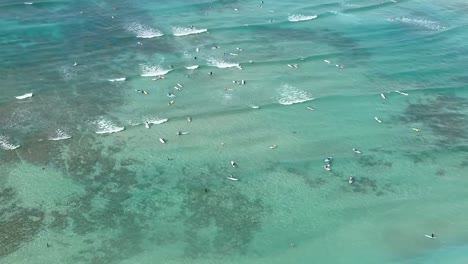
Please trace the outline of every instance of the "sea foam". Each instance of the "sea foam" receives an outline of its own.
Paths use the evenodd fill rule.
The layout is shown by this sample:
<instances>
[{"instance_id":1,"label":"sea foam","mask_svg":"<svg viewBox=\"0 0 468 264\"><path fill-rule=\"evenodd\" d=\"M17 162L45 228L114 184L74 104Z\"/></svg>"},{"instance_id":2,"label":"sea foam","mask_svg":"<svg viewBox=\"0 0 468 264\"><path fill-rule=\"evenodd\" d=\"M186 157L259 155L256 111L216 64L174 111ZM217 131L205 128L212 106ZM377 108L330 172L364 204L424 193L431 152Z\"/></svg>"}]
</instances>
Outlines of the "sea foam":
<instances>
[{"instance_id":1,"label":"sea foam","mask_svg":"<svg viewBox=\"0 0 468 264\"><path fill-rule=\"evenodd\" d=\"M280 95L279 99L278 97L278 102L283 105L290 105L298 103L301 103L313 100L314 98L308 93L293 86L286 84L285 83L278 91Z\"/></svg>"},{"instance_id":2,"label":"sea foam","mask_svg":"<svg viewBox=\"0 0 468 264\"><path fill-rule=\"evenodd\" d=\"M315 19L318 17L317 15L309 16L299 14L289 15L288 20L291 22L296 22L307 21Z\"/></svg>"},{"instance_id":3,"label":"sea foam","mask_svg":"<svg viewBox=\"0 0 468 264\"><path fill-rule=\"evenodd\" d=\"M127 28L127 30L135 34L137 38L153 38L163 36L164 34L158 30L145 25L142 25L138 23L131 23Z\"/></svg>"},{"instance_id":4,"label":"sea foam","mask_svg":"<svg viewBox=\"0 0 468 264\"><path fill-rule=\"evenodd\" d=\"M167 119L163 118L147 118L146 121L150 124L158 125L161 124L165 123L169 120L166 118Z\"/></svg>"},{"instance_id":5,"label":"sea foam","mask_svg":"<svg viewBox=\"0 0 468 264\"><path fill-rule=\"evenodd\" d=\"M108 120L102 118L102 119L95 121L94 124L95 124L97 128L96 133L99 134L107 134L120 132L124 130L125 129L124 127L120 127Z\"/></svg>"},{"instance_id":6,"label":"sea foam","mask_svg":"<svg viewBox=\"0 0 468 264\"><path fill-rule=\"evenodd\" d=\"M142 72L141 76L144 77L150 77L161 76L165 75L171 71L171 69L167 70L158 65L154 66L150 65L142 64L140 66Z\"/></svg>"},{"instance_id":7,"label":"sea foam","mask_svg":"<svg viewBox=\"0 0 468 264\"><path fill-rule=\"evenodd\" d=\"M121 82L126 81L126 77L124 77L120 78L108 79L109 82Z\"/></svg>"},{"instance_id":8,"label":"sea foam","mask_svg":"<svg viewBox=\"0 0 468 264\"><path fill-rule=\"evenodd\" d=\"M430 20L413 18L405 17L396 17L394 18L389 18L388 20L392 22L397 22L401 23L415 26L431 30L438 31L444 30L447 28L443 26L439 23L440 22Z\"/></svg>"},{"instance_id":9,"label":"sea foam","mask_svg":"<svg viewBox=\"0 0 468 264\"><path fill-rule=\"evenodd\" d=\"M72 138L72 136L71 136L64 131L60 129L57 129L49 135L48 140L52 141L56 141L68 139Z\"/></svg>"},{"instance_id":10,"label":"sea foam","mask_svg":"<svg viewBox=\"0 0 468 264\"><path fill-rule=\"evenodd\" d=\"M8 138L6 136L0 135L0 148L1 148L5 150L12 150L16 149L21 146L20 145L16 145L12 144Z\"/></svg>"},{"instance_id":11,"label":"sea foam","mask_svg":"<svg viewBox=\"0 0 468 264\"><path fill-rule=\"evenodd\" d=\"M186 28L182 27L173 27L172 29L174 37L175 36L185 36L194 34L198 34L202 33L207 32L207 29Z\"/></svg>"},{"instance_id":12,"label":"sea foam","mask_svg":"<svg viewBox=\"0 0 468 264\"><path fill-rule=\"evenodd\" d=\"M209 58L208 63L209 66L213 66L219 68L229 68L236 67L240 69L242 69L239 63L226 62L226 61L214 59L210 59Z\"/></svg>"}]
</instances>

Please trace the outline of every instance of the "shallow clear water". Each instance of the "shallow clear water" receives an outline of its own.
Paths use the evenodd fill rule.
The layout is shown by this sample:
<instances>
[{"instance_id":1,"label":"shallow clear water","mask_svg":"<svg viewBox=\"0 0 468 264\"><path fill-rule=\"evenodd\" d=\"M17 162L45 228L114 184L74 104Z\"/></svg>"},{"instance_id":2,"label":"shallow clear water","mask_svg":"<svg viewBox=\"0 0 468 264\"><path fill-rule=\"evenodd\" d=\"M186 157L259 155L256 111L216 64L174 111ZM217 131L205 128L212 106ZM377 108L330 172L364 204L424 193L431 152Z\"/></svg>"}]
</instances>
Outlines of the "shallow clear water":
<instances>
[{"instance_id":1,"label":"shallow clear water","mask_svg":"<svg viewBox=\"0 0 468 264\"><path fill-rule=\"evenodd\" d=\"M460 0L440 1L267 1L260 7L260 1L107 1L103 0L22 2L9 0L0 3L0 259L2 263L343 263L467 263L468 225L467 173L468 161L468 94L465 70L468 61L466 3ZM324 158L333 157L332 171L323 170ZM438 238L430 240L423 235L433 233ZM20 100L15 97L30 93L34 95ZM237 162L237 169L230 166L231 159ZM227 180L231 174L240 181ZM151 80L164 73L164 79ZM178 130L189 134L177 135Z\"/></svg>"}]
</instances>

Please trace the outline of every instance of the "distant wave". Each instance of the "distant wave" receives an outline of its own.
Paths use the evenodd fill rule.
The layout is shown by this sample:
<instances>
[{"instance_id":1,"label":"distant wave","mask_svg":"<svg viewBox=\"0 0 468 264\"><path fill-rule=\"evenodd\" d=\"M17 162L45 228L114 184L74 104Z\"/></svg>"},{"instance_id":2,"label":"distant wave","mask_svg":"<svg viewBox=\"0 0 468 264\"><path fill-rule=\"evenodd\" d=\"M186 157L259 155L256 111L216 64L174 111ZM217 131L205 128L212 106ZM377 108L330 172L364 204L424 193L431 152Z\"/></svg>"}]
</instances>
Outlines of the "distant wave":
<instances>
[{"instance_id":1,"label":"distant wave","mask_svg":"<svg viewBox=\"0 0 468 264\"><path fill-rule=\"evenodd\" d=\"M128 26L127 25L127 30L135 34L137 38L153 38L163 36L164 34L158 30L150 27L148 26L142 25L138 23L133 23Z\"/></svg>"},{"instance_id":2,"label":"distant wave","mask_svg":"<svg viewBox=\"0 0 468 264\"><path fill-rule=\"evenodd\" d=\"M214 59L210 59L209 58L208 63L209 66L213 66L219 68L229 68L236 67L240 69L242 69L239 63L226 62L226 61Z\"/></svg>"},{"instance_id":3,"label":"distant wave","mask_svg":"<svg viewBox=\"0 0 468 264\"><path fill-rule=\"evenodd\" d=\"M5 150L12 150L16 149L21 146L19 145L15 145L10 142L8 138L2 135L0 135L0 148L4 149Z\"/></svg>"},{"instance_id":4,"label":"distant wave","mask_svg":"<svg viewBox=\"0 0 468 264\"><path fill-rule=\"evenodd\" d=\"M307 16L299 14L295 15L290 15L288 18L289 21L292 22L298 22L312 20L317 18L319 16L315 15L311 16Z\"/></svg>"},{"instance_id":5,"label":"distant wave","mask_svg":"<svg viewBox=\"0 0 468 264\"><path fill-rule=\"evenodd\" d=\"M286 84L279 89L280 98L279 96L278 102L283 105L290 105L298 103L301 103L315 99L310 95L310 94L293 86Z\"/></svg>"},{"instance_id":6,"label":"distant wave","mask_svg":"<svg viewBox=\"0 0 468 264\"><path fill-rule=\"evenodd\" d=\"M97 127L96 133L99 134L107 134L120 132L124 130L125 129L124 127L120 127L108 120L102 119L101 119L94 122Z\"/></svg>"},{"instance_id":7,"label":"distant wave","mask_svg":"<svg viewBox=\"0 0 468 264\"><path fill-rule=\"evenodd\" d=\"M345 7L358 8L362 6L355 4L347 2L341 2L340 5Z\"/></svg>"},{"instance_id":8,"label":"distant wave","mask_svg":"<svg viewBox=\"0 0 468 264\"><path fill-rule=\"evenodd\" d=\"M416 26L427 29L437 31L444 30L447 28L443 26L438 22L430 20L413 18L403 17L396 17L394 18L389 18L388 20L392 22L397 22L410 25Z\"/></svg>"},{"instance_id":9,"label":"distant wave","mask_svg":"<svg viewBox=\"0 0 468 264\"><path fill-rule=\"evenodd\" d=\"M197 69L199 66L200 65L191 65L193 66L189 66L185 67L186 69L191 70Z\"/></svg>"},{"instance_id":10,"label":"distant wave","mask_svg":"<svg viewBox=\"0 0 468 264\"><path fill-rule=\"evenodd\" d=\"M202 33L207 32L207 29L186 28L183 27L173 27L173 35L176 36L185 36L194 34L198 34Z\"/></svg>"},{"instance_id":11,"label":"distant wave","mask_svg":"<svg viewBox=\"0 0 468 264\"><path fill-rule=\"evenodd\" d=\"M109 82L121 82L126 81L126 77L124 77L120 78L108 79Z\"/></svg>"},{"instance_id":12,"label":"distant wave","mask_svg":"<svg viewBox=\"0 0 468 264\"><path fill-rule=\"evenodd\" d=\"M173 70L169 69L169 70L163 68L160 66L159 65L155 66L143 64L141 64L140 67L142 72L141 76L144 77L149 77L160 76L165 75L171 71Z\"/></svg>"},{"instance_id":13,"label":"distant wave","mask_svg":"<svg viewBox=\"0 0 468 264\"><path fill-rule=\"evenodd\" d=\"M58 129L49 135L49 136L48 140L55 141L63 140L72 138L72 136L71 136L62 130L60 129Z\"/></svg>"}]
</instances>

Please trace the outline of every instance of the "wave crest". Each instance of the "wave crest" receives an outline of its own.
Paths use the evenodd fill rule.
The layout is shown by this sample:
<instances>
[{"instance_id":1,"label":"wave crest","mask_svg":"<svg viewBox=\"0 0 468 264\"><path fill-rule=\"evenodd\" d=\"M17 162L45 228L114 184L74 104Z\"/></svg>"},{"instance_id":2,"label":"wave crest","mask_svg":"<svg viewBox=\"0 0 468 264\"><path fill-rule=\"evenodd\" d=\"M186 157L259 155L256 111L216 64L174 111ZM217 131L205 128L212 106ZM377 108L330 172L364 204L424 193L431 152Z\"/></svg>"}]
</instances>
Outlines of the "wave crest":
<instances>
[{"instance_id":1,"label":"wave crest","mask_svg":"<svg viewBox=\"0 0 468 264\"><path fill-rule=\"evenodd\" d=\"M413 18L405 17L397 17L393 18L389 18L388 20L392 22L397 22L405 24L411 25L436 31L444 30L447 28L444 26L442 26L439 22L430 20Z\"/></svg>"},{"instance_id":2,"label":"wave crest","mask_svg":"<svg viewBox=\"0 0 468 264\"><path fill-rule=\"evenodd\" d=\"M101 119L94 122L94 123L97 127L96 133L99 134L107 134L120 132L124 130L126 128L124 127L120 127L108 120L101 118Z\"/></svg>"},{"instance_id":3,"label":"wave crest","mask_svg":"<svg viewBox=\"0 0 468 264\"><path fill-rule=\"evenodd\" d=\"M289 15L288 20L291 22L298 22L312 20L317 18L318 17L317 15L309 16L299 14Z\"/></svg>"},{"instance_id":4,"label":"wave crest","mask_svg":"<svg viewBox=\"0 0 468 264\"><path fill-rule=\"evenodd\" d=\"M72 136L71 136L62 130L60 129L58 129L56 130L50 134L48 140L52 141L56 141L68 139L72 138Z\"/></svg>"},{"instance_id":5,"label":"wave crest","mask_svg":"<svg viewBox=\"0 0 468 264\"><path fill-rule=\"evenodd\" d=\"M186 28L183 27L173 27L173 35L176 36L185 36L194 34L198 34L202 33L207 32L207 29Z\"/></svg>"},{"instance_id":6,"label":"wave crest","mask_svg":"<svg viewBox=\"0 0 468 264\"><path fill-rule=\"evenodd\" d=\"M16 149L21 146L19 145L15 145L10 142L9 138L5 137L7 136L0 135L0 148L4 149L5 150L12 150Z\"/></svg>"},{"instance_id":7,"label":"wave crest","mask_svg":"<svg viewBox=\"0 0 468 264\"><path fill-rule=\"evenodd\" d=\"M290 105L298 103L301 103L313 100L314 98L308 93L293 86L286 84L279 89L280 98L279 96L278 102L283 105Z\"/></svg>"},{"instance_id":8,"label":"wave crest","mask_svg":"<svg viewBox=\"0 0 468 264\"><path fill-rule=\"evenodd\" d=\"M209 58L208 63L209 66L213 66L219 68L229 68L236 67L240 69L242 69L239 63L226 62L226 61L214 59L210 59Z\"/></svg>"},{"instance_id":9,"label":"wave crest","mask_svg":"<svg viewBox=\"0 0 468 264\"><path fill-rule=\"evenodd\" d=\"M138 23L131 23L127 28L127 30L135 34L137 38L153 38L163 36L164 34L158 30L154 28L152 28L148 26L142 25Z\"/></svg>"},{"instance_id":10,"label":"wave crest","mask_svg":"<svg viewBox=\"0 0 468 264\"><path fill-rule=\"evenodd\" d=\"M143 64L141 64L140 67L142 72L141 76L144 77L152 77L165 75L171 71L173 71L170 69L168 70L163 68L160 66L159 65L155 66Z\"/></svg>"}]
</instances>

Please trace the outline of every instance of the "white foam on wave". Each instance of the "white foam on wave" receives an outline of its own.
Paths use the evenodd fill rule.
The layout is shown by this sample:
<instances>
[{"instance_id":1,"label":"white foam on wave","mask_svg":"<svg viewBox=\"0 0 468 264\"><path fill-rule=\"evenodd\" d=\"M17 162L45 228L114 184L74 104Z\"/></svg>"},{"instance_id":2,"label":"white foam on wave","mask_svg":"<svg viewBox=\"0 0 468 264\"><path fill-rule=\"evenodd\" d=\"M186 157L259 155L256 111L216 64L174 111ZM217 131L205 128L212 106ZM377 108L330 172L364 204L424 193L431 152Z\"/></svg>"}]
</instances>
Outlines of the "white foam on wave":
<instances>
[{"instance_id":1,"label":"white foam on wave","mask_svg":"<svg viewBox=\"0 0 468 264\"><path fill-rule=\"evenodd\" d=\"M52 141L56 141L69 139L73 137L71 136L64 131L60 129L57 129L49 135L48 140Z\"/></svg>"},{"instance_id":2,"label":"white foam on wave","mask_svg":"<svg viewBox=\"0 0 468 264\"><path fill-rule=\"evenodd\" d=\"M444 30L447 28L443 26L439 23L440 22L425 19L421 19L405 17L397 17L393 18L389 18L388 20L392 22L397 22L405 24L411 25L436 31Z\"/></svg>"},{"instance_id":3,"label":"white foam on wave","mask_svg":"<svg viewBox=\"0 0 468 264\"><path fill-rule=\"evenodd\" d=\"M198 34L202 33L207 32L207 29L186 28L182 27L173 27L172 29L174 37L175 36L185 36L194 34Z\"/></svg>"},{"instance_id":4,"label":"white foam on wave","mask_svg":"<svg viewBox=\"0 0 468 264\"><path fill-rule=\"evenodd\" d=\"M12 150L16 149L21 146L20 145L16 145L12 144L6 136L0 135L0 148L1 148L5 150Z\"/></svg>"},{"instance_id":5,"label":"white foam on wave","mask_svg":"<svg viewBox=\"0 0 468 264\"><path fill-rule=\"evenodd\" d=\"M197 69L199 66L200 65L191 65L193 66L189 66L185 67L186 69L191 70Z\"/></svg>"},{"instance_id":6,"label":"white foam on wave","mask_svg":"<svg viewBox=\"0 0 468 264\"><path fill-rule=\"evenodd\" d=\"M150 124L157 125L162 124L167 122L169 120L166 118L147 118L146 121Z\"/></svg>"},{"instance_id":7,"label":"white foam on wave","mask_svg":"<svg viewBox=\"0 0 468 264\"><path fill-rule=\"evenodd\" d=\"M289 15L288 20L291 22L296 22L307 21L315 19L318 17L317 15L309 16L299 14Z\"/></svg>"},{"instance_id":8,"label":"white foam on wave","mask_svg":"<svg viewBox=\"0 0 468 264\"><path fill-rule=\"evenodd\" d=\"M140 23L133 23L128 26L127 25L127 30L135 34L137 38L153 38L163 36L164 34L158 30L148 26L139 24Z\"/></svg>"},{"instance_id":9,"label":"white foam on wave","mask_svg":"<svg viewBox=\"0 0 468 264\"><path fill-rule=\"evenodd\" d=\"M353 3L345 2L341 2L340 5L346 7L354 8L358 8L361 6Z\"/></svg>"},{"instance_id":10,"label":"white foam on wave","mask_svg":"<svg viewBox=\"0 0 468 264\"><path fill-rule=\"evenodd\" d=\"M126 81L126 77L124 77L120 78L108 79L109 82L121 82Z\"/></svg>"},{"instance_id":11,"label":"white foam on wave","mask_svg":"<svg viewBox=\"0 0 468 264\"><path fill-rule=\"evenodd\" d=\"M97 127L96 133L99 134L107 134L120 132L124 130L126 128L124 127L120 127L108 120L104 119L101 119L94 122L94 123Z\"/></svg>"},{"instance_id":12,"label":"white foam on wave","mask_svg":"<svg viewBox=\"0 0 468 264\"><path fill-rule=\"evenodd\" d=\"M150 65L142 64L140 66L142 72L141 76L144 77L150 77L161 76L165 75L171 71L172 71L171 69L167 70L158 65L154 66Z\"/></svg>"},{"instance_id":13,"label":"white foam on wave","mask_svg":"<svg viewBox=\"0 0 468 264\"><path fill-rule=\"evenodd\" d=\"M278 102L283 105L290 105L310 101L314 99L310 94L293 86L286 84L279 89L280 98L279 96L278 101Z\"/></svg>"},{"instance_id":14,"label":"white foam on wave","mask_svg":"<svg viewBox=\"0 0 468 264\"><path fill-rule=\"evenodd\" d=\"M242 69L239 63L226 62L226 61L214 59L210 59L209 58L208 63L209 66L213 66L219 68L229 68L236 67L240 69Z\"/></svg>"}]
</instances>

